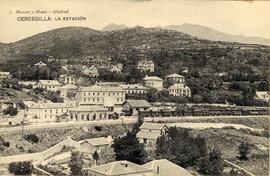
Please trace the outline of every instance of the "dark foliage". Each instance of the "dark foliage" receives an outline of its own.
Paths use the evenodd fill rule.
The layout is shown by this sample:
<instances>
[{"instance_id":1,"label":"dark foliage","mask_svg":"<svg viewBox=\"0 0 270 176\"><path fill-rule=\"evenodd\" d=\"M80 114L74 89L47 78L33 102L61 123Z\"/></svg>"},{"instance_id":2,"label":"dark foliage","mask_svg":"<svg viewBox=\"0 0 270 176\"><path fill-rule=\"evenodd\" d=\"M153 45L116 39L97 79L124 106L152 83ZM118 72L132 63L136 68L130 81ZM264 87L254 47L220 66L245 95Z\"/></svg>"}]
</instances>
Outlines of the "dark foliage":
<instances>
[{"instance_id":1,"label":"dark foliage","mask_svg":"<svg viewBox=\"0 0 270 176\"><path fill-rule=\"evenodd\" d=\"M135 133L130 132L126 132L128 133L124 136L120 137L116 137L112 146L113 146L116 156L116 160L127 160L138 164L142 164L144 163L147 156L147 155L144 149L143 144L139 143L139 141Z\"/></svg>"},{"instance_id":2,"label":"dark foliage","mask_svg":"<svg viewBox=\"0 0 270 176\"><path fill-rule=\"evenodd\" d=\"M30 142L34 143L38 143L39 141L39 139L37 135L30 133L32 134L26 134L24 137L24 139Z\"/></svg>"},{"instance_id":3,"label":"dark foliage","mask_svg":"<svg viewBox=\"0 0 270 176\"><path fill-rule=\"evenodd\" d=\"M238 147L239 155L239 159L242 160L248 160L248 154L250 153L251 147L250 149L250 144L249 144L246 142L241 142L239 146Z\"/></svg>"},{"instance_id":4,"label":"dark foliage","mask_svg":"<svg viewBox=\"0 0 270 176\"><path fill-rule=\"evenodd\" d=\"M72 151L71 159L68 164L69 168L70 166L71 175L77 176L82 175L83 160L81 155L78 151L74 151L73 153Z\"/></svg>"},{"instance_id":5,"label":"dark foliage","mask_svg":"<svg viewBox=\"0 0 270 176\"><path fill-rule=\"evenodd\" d=\"M17 115L18 112L17 107L13 107L13 105L10 105L6 108L8 109L3 110L3 114L5 115L10 114L8 115L13 116Z\"/></svg>"},{"instance_id":6,"label":"dark foliage","mask_svg":"<svg viewBox=\"0 0 270 176\"><path fill-rule=\"evenodd\" d=\"M33 168L33 166L31 162L27 161L25 162L14 162L10 163L8 169L10 173L17 175L31 175Z\"/></svg>"}]
</instances>

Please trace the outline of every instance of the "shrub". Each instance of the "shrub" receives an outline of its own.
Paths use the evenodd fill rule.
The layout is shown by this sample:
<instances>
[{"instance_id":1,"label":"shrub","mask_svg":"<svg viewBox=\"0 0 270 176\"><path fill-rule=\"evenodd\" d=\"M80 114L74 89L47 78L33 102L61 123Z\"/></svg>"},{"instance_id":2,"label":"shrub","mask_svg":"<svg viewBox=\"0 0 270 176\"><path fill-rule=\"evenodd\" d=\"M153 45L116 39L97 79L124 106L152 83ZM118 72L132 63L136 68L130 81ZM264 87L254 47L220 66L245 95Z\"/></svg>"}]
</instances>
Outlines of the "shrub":
<instances>
[{"instance_id":1,"label":"shrub","mask_svg":"<svg viewBox=\"0 0 270 176\"><path fill-rule=\"evenodd\" d=\"M10 147L10 142L5 142L3 145L6 147Z\"/></svg>"},{"instance_id":2,"label":"shrub","mask_svg":"<svg viewBox=\"0 0 270 176\"><path fill-rule=\"evenodd\" d=\"M239 159L242 160L248 160L248 155L250 152L250 145L246 142L240 142L242 143L238 146L239 156L240 154Z\"/></svg>"},{"instance_id":3,"label":"shrub","mask_svg":"<svg viewBox=\"0 0 270 176\"><path fill-rule=\"evenodd\" d=\"M9 172L14 174L17 175L31 175L33 168L33 166L31 162L27 161L25 162L16 162L10 163L8 168Z\"/></svg>"},{"instance_id":4,"label":"shrub","mask_svg":"<svg viewBox=\"0 0 270 176\"><path fill-rule=\"evenodd\" d=\"M98 126L94 126L94 129L97 131L101 131L102 129L102 127Z\"/></svg>"},{"instance_id":5,"label":"shrub","mask_svg":"<svg viewBox=\"0 0 270 176\"><path fill-rule=\"evenodd\" d=\"M9 105L7 108L7 110L6 108L3 112L4 115L10 114L8 115L13 116L17 115L18 111L16 107L14 109L13 105Z\"/></svg>"},{"instance_id":6,"label":"shrub","mask_svg":"<svg viewBox=\"0 0 270 176\"><path fill-rule=\"evenodd\" d=\"M71 159L69 163L68 164L69 168L70 166L71 175L81 175L82 173L83 162L82 155L79 153L81 152L75 151L73 153L72 151Z\"/></svg>"},{"instance_id":7,"label":"shrub","mask_svg":"<svg viewBox=\"0 0 270 176\"><path fill-rule=\"evenodd\" d=\"M39 141L39 139L37 135L33 134L28 134L23 137L28 141L32 142L33 143L38 143Z\"/></svg>"},{"instance_id":8,"label":"shrub","mask_svg":"<svg viewBox=\"0 0 270 176\"><path fill-rule=\"evenodd\" d=\"M237 129L233 126L224 126L226 127L222 127L222 129Z\"/></svg>"}]
</instances>

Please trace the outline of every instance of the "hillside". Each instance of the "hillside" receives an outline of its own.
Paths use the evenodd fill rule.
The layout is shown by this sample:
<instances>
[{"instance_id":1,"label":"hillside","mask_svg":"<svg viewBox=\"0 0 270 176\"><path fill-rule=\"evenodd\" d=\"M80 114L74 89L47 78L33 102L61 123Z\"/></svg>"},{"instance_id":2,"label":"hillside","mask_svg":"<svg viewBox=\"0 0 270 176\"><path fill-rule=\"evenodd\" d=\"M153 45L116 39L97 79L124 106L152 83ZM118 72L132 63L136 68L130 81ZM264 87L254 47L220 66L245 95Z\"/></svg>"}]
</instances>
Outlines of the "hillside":
<instances>
[{"instance_id":1,"label":"hillside","mask_svg":"<svg viewBox=\"0 0 270 176\"><path fill-rule=\"evenodd\" d=\"M182 25L174 25L166 26L165 29L174 30L185 33L190 35L195 36L199 38L204 39L216 41L220 41L235 42L244 43L257 44L270 45L270 39L263 38L259 37L252 37L240 35L234 35L221 32L218 31L204 26L192 24L186 24L186 23Z\"/></svg>"},{"instance_id":2,"label":"hillside","mask_svg":"<svg viewBox=\"0 0 270 176\"><path fill-rule=\"evenodd\" d=\"M129 27L123 24L118 25L113 23L111 23L109 24L102 29L102 31L111 31L120 30L128 28Z\"/></svg>"},{"instance_id":3,"label":"hillside","mask_svg":"<svg viewBox=\"0 0 270 176\"><path fill-rule=\"evenodd\" d=\"M177 73L181 74L184 68L189 70L189 73L185 75L187 84L191 89L193 97L193 102L223 103L229 101L241 105L259 104L262 102L251 102L248 100L253 99L256 90L265 91L269 89L268 85L270 72L269 68L270 64L270 46L262 45L234 43L221 41L213 41L200 39L181 32L158 28L146 28L138 26L137 27L105 32L93 30L88 28L74 27L61 28L42 33L36 35L14 43L8 44L0 50L0 71L9 71L13 74L15 78L29 80L34 78L53 79L57 79L59 75L64 74L61 68L64 64L81 65L97 65L101 66L119 63L123 64L123 72L115 75L105 71L94 81L122 81L130 83L139 83L145 75L150 73L140 73L134 68L139 59L152 59L155 65L155 72L151 74L164 78L167 74ZM48 69L41 72L35 72L35 69L30 69L33 64L41 60L48 64ZM58 60L64 59L64 62L48 62L49 55ZM76 74L78 77L83 76L79 70L75 70L72 74ZM218 77L219 73L226 76ZM51 74L41 74L45 72Z\"/></svg>"}]
</instances>

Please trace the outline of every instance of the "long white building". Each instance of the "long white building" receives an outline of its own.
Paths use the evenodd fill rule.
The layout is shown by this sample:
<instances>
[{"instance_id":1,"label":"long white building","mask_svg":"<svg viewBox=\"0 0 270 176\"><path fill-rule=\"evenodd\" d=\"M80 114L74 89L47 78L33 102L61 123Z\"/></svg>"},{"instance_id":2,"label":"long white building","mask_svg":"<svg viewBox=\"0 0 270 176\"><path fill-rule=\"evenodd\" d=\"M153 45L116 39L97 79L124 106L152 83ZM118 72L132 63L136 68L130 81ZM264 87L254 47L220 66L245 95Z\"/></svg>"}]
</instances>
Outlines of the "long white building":
<instances>
[{"instance_id":1,"label":"long white building","mask_svg":"<svg viewBox=\"0 0 270 176\"><path fill-rule=\"evenodd\" d=\"M51 103L53 102L45 103L38 103L31 101L24 101L24 103L26 106L26 107L23 113L24 119L30 122L40 123L45 122L56 122L60 120L63 115L67 116L69 115L69 111L73 106L72 104L64 103Z\"/></svg>"},{"instance_id":2,"label":"long white building","mask_svg":"<svg viewBox=\"0 0 270 176\"><path fill-rule=\"evenodd\" d=\"M77 92L76 96L77 102L77 106L102 106L106 108L111 111L115 112L120 113L122 109L122 105L125 101L125 90L119 86L101 86L93 85L95 86L85 87L80 87Z\"/></svg>"}]
</instances>

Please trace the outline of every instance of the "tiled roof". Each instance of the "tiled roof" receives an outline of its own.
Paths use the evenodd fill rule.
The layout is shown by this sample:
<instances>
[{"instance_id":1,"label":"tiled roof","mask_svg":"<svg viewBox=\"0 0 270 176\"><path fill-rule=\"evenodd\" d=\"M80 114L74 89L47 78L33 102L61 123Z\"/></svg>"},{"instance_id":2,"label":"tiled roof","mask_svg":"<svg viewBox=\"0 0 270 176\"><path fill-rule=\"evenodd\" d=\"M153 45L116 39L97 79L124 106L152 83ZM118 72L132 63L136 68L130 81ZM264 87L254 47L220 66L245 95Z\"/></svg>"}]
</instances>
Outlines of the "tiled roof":
<instances>
[{"instance_id":1,"label":"tiled roof","mask_svg":"<svg viewBox=\"0 0 270 176\"><path fill-rule=\"evenodd\" d=\"M120 86L124 89L143 89L147 90L148 88L144 86L143 86L140 84L124 84Z\"/></svg>"},{"instance_id":2,"label":"tiled roof","mask_svg":"<svg viewBox=\"0 0 270 176\"><path fill-rule=\"evenodd\" d=\"M123 92L125 91L119 86L104 86L92 85L94 86L84 87L80 87L80 90L83 91L91 91L106 92L117 92L115 91L119 92L122 91L120 92L124 91Z\"/></svg>"},{"instance_id":3,"label":"tiled roof","mask_svg":"<svg viewBox=\"0 0 270 176\"><path fill-rule=\"evenodd\" d=\"M142 79L144 80L148 80L159 81L163 81L163 79L156 76L147 76Z\"/></svg>"},{"instance_id":4,"label":"tiled roof","mask_svg":"<svg viewBox=\"0 0 270 176\"><path fill-rule=\"evenodd\" d=\"M109 163L94 167L93 167L86 169L103 175L110 176L122 175L135 174L133 175L138 174L138 175L141 173L147 173L151 172L151 169L148 169L144 167L133 163L128 161L117 161Z\"/></svg>"},{"instance_id":5,"label":"tiled roof","mask_svg":"<svg viewBox=\"0 0 270 176\"><path fill-rule=\"evenodd\" d=\"M60 85L60 83L56 80L39 80L40 83L44 85Z\"/></svg>"},{"instance_id":6,"label":"tiled roof","mask_svg":"<svg viewBox=\"0 0 270 176\"><path fill-rule=\"evenodd\" d=\"M192 174L190 173L185 169L165 159L160 159L162 160L154 160L143 165L145 168L149 168L149 169L153 170L153 176L192 176Z\"/></svg>"},{"instance_id":7,"label":"tiled roof","mask_svg":"<svg viewBox=\"0 0 270 176\"><path fill-rule=\"evenodd\" d=\"M10 75L10 72L0 72L0 75Z\"/></svg>"},{"instance_id":8,"label":"tiled roof","mask_svg":"<svg viewBox=\"0 0 270 176\"><path fill-rule=\"evenodd\" d=\"M144 122L140 127L140 129L149 129L156 130L160 130L165 126L167 125L160 123L154 123Z\"/></svg>"},{"instance_id":9,"label":"tiled roof","mask_svg":"<svg viewBox=\"0 0 270 176\"><path fill-rule=\"evenodd\" d=\"M129 100L125 101L129 104L130 104L131 107L136 108L147 107L151 107L151 105L148 101L144 100Z\"/></svg>"},{"instance_id":10,"label":"tiled roof","mask_svg":"<svg viewBox=\"0 0 270 176\"><path fill-rule=\"evenodd\" d=\"M110 136L106 138L104 137L96 138L88 139L84 140L87 141L89 143L93 146L109 145L111 144L113 140L112 140L111 136Z\"/></svg>"},{"instance_id":11,"label":"tiled roof","mask_svg":"<svg viewBox=\"0 0 270 176\"><path fill-rule=\"evenodd\" d=\"M183 76L175 73L167 76L166 75L167 78L174 77L180 77L178 78L183 77L185 76Z\"/></svg>"},{"instance_id":12,"label":"tiled roof","mask_svg":"<svg viewBox=\"0 0 270 176\"><path fill-rule=\"evenodd\" d=\"M109 110L101 106L78 106L80 107L73 108L69 111L74 111L78 112L76 111L89 112L98 112L103 111L107 111Z\"/></svg>"},{"instance_id":13,"label":"tiled roof","mask_svg":"<svg viewBox=\"0 0 270 176\"><path fill-rule=\"evenodd\" d=\"M148 139L155 140L161 135L160 132L154 131L148 132L150 131L140 131L137 133L137 137L141 139Z\"/></svg>"},{"instance_id":14,"label":"tiled roof","mask_svg":"<svg viewBox=\"0 0 270 176\"><path fill-rule=\"evenodd\" d=\"M62 89L77 89L77 86L72 84L69 84L65 85L59 88Z\"/></svg>"}]
</instances>

